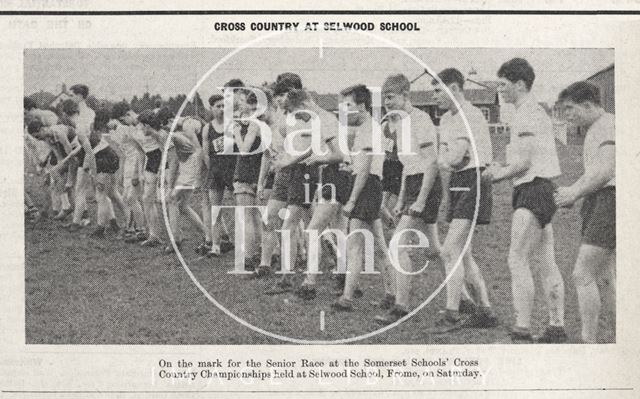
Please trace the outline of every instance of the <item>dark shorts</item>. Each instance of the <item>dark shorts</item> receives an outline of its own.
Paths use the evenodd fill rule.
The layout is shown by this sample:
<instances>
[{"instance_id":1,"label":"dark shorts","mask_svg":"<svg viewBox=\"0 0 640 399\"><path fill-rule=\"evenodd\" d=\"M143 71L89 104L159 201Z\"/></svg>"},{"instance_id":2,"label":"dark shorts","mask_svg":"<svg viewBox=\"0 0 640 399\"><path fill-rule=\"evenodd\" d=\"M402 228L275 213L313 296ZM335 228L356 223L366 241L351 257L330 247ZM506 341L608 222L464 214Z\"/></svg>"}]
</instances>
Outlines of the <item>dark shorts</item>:
<instances>
[{"instance_id":1,"label":"dark shorts","mask_svg":"<svg viewBox=\"0 0 640 399\"><path fill-rule=\"evenodd\" d=\"M264 188L269 190L273 189L274 182L275 178L275 173L268 173L266 178L266 182L265 183Z\"/></svg>"},{"instance_id":2,"label":"dark shorts","mask_svg":"<svg viewBox=\"0 0 640 399\"><path fill-rule=\"evenodd\" d=\"M162 158L162 151L159 149L158 149L145 153L146 158L145 171L155 174L157 174L159 170Z\"/></svg>"},{"instance_id":3,"label":"dark shorts","mask_svg":"<svg viewBox=\"0 0 640 399\"><path fill-rule=\"evenodd\" d=\"M419 215L410 215L409 211L409 207L415 203L420 191L422 184L423 174L412 175L406 176L405 189L405 210L404 214L421 218L426 224L433 224L437 222L439 210L442 199L442 184L440 176L437 175L427 199L424 209Z\"/></svg>"},{"instance_id":4,"label":"dark shorts","mask_svg":"<svg viewBox=\"0 0 640 399\"><path fill-rule=\"evenodd\" d=\"M380 218L380 211L382 203L382 185L380 179L377 175L372 175L370 174L364 187L357 199L353 210L351 214L350 218L357 219L367 222L372 222Z\"/></svg>"},{"instance_id":5,"label":"dark shorts","mask_svg":"<svg viewBox=\"0 0 640 399\"><path fill-rule=\"evenodd\" d=\"M51 152L48 157L47 162L48 160L49 165L53 166L57 165L58 161L57 157L56 156L53 152Z\"/></svg>"},{"instance_id":6,"label":"dark shorts","mask_svg":"<svg viewBox=\"0 0 640 399\"><path fill-rule=\"evenodd\" d=\"M533 181L521 184L513 188L512 204L514 210L521 208L527 209L533 213L542 228L551 222L554 215L557 209L554 198L554 192L557 186L551 180L544 178L536 177Z\"/></svg>"},{"instance_id":7,"label":"dark shorts","mask_svg":"<svg viewBox=\"0 0 640 399\"><path fill-rule=\"evenodd\" d=\"M317 168L308 166L304 164L297 164L290 166L290 176L287 194L287 201L288 205L294 205L308 208L311 206L316 188L317 178Z\"/></svg>"},{"instance_id":8,"label":"dark shorts","mask_svg":"<svg viewBox=\"0 0 640 399\"><path fill-rule=\"evenodd\" d=\"M83 166L85 157L86 154L84 149L82 147L76 155L76 159L78 160L78 166L81 167Z\"/></svg>"},{"instance_id":9,"label":"dark shorts","mask_svg":"<svg viewBox=\"0 0 640 399\"><path fill-rule=\"evenodd\" d=\"M209 170L207 174L206 185L209 190L216 190L220 191L226 188L233 191L233 181L234 171L233 169L227 170L223 169L216 165L212 165Z\"/></svg>"},{"instance_id":10,"label":"dark shorts","mask_svg":"<svg viewBox=\"0 0 640 399\"><path fill-rule=\"evenodd\" d=\"M290 167L285 167L276 172L274 177L272 191L270 196L270 200L271 199L283 202L287 202L288 198L288 193L290 182Z\"/></svg>"},{"instance_id":11,"label":"dark shorts","mask_svg":"<svg viewBox=\"0 0 640 399\"><path fill-rule=\"evenodd\" d=\"M96 166L96 172L98 173L115 174L119 168L119 158L113 149L108 147L95 154Z\"/></svg>"},{"instance_id":12,"label":"dark shorts","mask_svg":"<svg viewBox=\"0 0 640 399\"><path fill-rule=\"evenodd\" d=\"M349 199L352 185L352 175L350 172L339 170L339 164L332 164L323 168L321 173L322 183L320 187L321 191L320 196L324 202L334 203L336 202L345 205Z\"/></svg>"},{"instance_id":13,"label":"dark shorts","mask_svg":"<svg viewBox=\"0 0 640 399\"><path fill-rule=\"evenodd\" d=\"M583 203L581 210L582 224L582 243L609 249L616 249L616 200L615 187L606 187L598 191L585 197Z\"/></svg>"},{"instance_id":14,"label":"dark shorts","mask_svg":"<svg viewBox=\"0 0 640 399\"><path fill-rule=\"evenodd\" d=\"M233 181L255 185L258 183L261 165L261 161L262 153L258 153L258 154L238 156L237 159L233 179Z\"/></svg>"},{"instance_id":15,"label":"dark shorts","mask_svg":"<svg viewBox=\"0 0 640 399\"><path fill-rule=\"evenodd\" d=\"M478 204L478 212L476 222L479 225L489 224L491 219L492 207L492 182L486 179L481 179L480 184L480 194L479 203L476 204L478 191L477 173L482 173L483 168L475 168L453 173L452 173L449 186L449 203L447 215L447 221L450 222L454 219L462 219L473 220L475 215L476 206Z\"/></svg>"},{"instance_id":16,"label":"dark shorts","mask_svg":"<svg viewBox=\"0 0 640 399\"><path fill-rule=\"evenodd\" d=\"M399 193L401 188L403 165L399 160L393 160L385 159L383 166L382 191L385 192L389 192L394 194L397 196Z\"/></svg>"}]
</instances>

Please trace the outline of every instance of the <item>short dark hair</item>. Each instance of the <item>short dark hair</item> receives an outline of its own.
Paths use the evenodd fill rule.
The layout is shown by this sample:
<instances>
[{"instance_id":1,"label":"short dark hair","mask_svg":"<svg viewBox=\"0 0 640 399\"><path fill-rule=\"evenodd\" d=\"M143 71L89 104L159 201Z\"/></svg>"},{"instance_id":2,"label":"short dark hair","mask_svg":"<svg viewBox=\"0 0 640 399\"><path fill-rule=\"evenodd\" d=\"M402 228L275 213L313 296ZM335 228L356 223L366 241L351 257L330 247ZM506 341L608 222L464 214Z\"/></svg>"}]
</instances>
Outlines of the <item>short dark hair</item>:
<instances>
[{"instance_id":1,"label":"short dark hair","mask_svg":"<svg viewBox=\"0 0 640 399\"><path fill-rule=\"evenodd\" d=\"M72 86L71 86L69 90L75 94L80 95L85 99L88 97L89 93L89 89L87 85L81 84L77 84Z\"/></svg>"},{"instance_id":2,"label":"short dark hair","mask_svg":"<svg viewBox=\"0 0 640 399\"><path fill-rule=\"evenodd\" d=\"M460 89L463 89L465 81L465 77L458 69L454 68L447 68L438 73L438 76L444 85L448 86L453 83L456 83ZM437 79L434 78L432 81L432 84L435 85L439 83Z\"/></svg>"},{"instance_id":3,"label":"short dark hair","mask_svg":"<svg viewBox=\"0 0 640 399\"><path fill-rule=\"evenodd\" d=\"M289 72L278 75L276 81L273 85L273 95L277 96L285 94L294 89L301 90L303 87L301 79L299 75Z\"/></svg>"},{"instance_id":4,"label":"short dark hair","mask_svg":"<svg viewBox=\"0 0 640 399\"><path fill-rule=\"evenodd\" d=\"M283 73L278 75L276 79L276 83L287 81L291 83L295 86L297 86L294 88L302 89L302 83L301 79L299 75L291 72L285 72Z\"/></svg>"},{"instance_id":5,"label":"short dark hair","mask_svg":"<svg viewBox=\"0 0 640 399\"><path fill-rule=\"evenodd\" d=\"M110 117L110 113L105 109L98 109L95 113L94 123L93 124L94 130L106 130L107 128L108 123L111 118Z\"/></svg>"},{"instance_id":6,"label":"short dark hair","mask_svg":"<svg viewBox=\"0 0 640 399\"><path fill-rule=\"evenodd\" d=\"M79 113L79 108L77 103L70 99L68 99L63 101L62 106L62 112L65 114L70 116Z\"/></svg>"},{"instance_id":7,"label":"short dark hair","mask_svg":"<svg viewBox=\"0 0 640 399\"><path fill-rule=\"evenodd\" d=\"M268 89L262 88L252 88L253 90L247 90L247 95L246 100L247 104L253 105L258 103L257 95L254 90L261 90L265 95L267 100L267 105L271 105L273 98L272 91Z\"/></svg>"},{"instance_id":8,"label":"short dark hair","mask_svg":"<svg viewBox=\"0 0 640 399\"><path fill-rule=\"evenodd\" d=\"M36 103L33 99L26 97L24 97L24 109L28 111L32 109L38 108Z\"/></svg>"},{"instance_id":9,"label":"short dark hair","mask_svg":"<svg viewBox=\"0 0 640 399\"><path fill-rule=\"evenodd\" d=\"M310 100L309 94L304 90L295 89L288 92L285 102L285 108L296 108L300 106L304 102Z\"/></svg>"},{"instance_id":10,"label":"short dark hair","mask_svg":"<svg viewBox=\"0 0 640 399\"><path fill-rule=\"evenodd\" d=\"M601 98L600 89L595 85L587 81L579 81L570 85L561 92L559 96L559 101L569 100L577 104L588 102L590 102L596 105L601 105Z\"/></svg>"},{"instance_id":11,"label":"short dark hair","mask_svg":"<svg viewBox=\"0 0 640 399\"><path fill-rule=\"evenodd\" d=\"M156 114L156 118L161 127L167 124L169 120L175 117L174 113L167 107L163 107L158 110Z\"/></svg>"},{"instance_id":12,"label":"short dark hair","mask_svg":"<svg viewBox=\"0 0 640 399\"><path fill-rule=\"evenodd\" d=\"M44 125L43 124L41 121L36 119L29 123L27 129L29 134L33 135L34 134L40 131Z\"/></svg>"},{"instance_id":13,"label":"short dark hair","mask_svg":"<svg viewBox=\"0 0 640 399\"><path fill-rule=\"evenodd\" d=\"M410 87L411 83L405 75L401 74L396 74L388 77L383 84L382 89L383 94L388 93L402 94L410 91Z\"/></svg>"},{"instance_id":14,"label":"short dark hair","mask_svg":"<svg viewBox=\"0 0 640 399\"><path fill-rule=\"evenodd\" d=\"M212 106L219 101L224 99L223 95L215 94L211 96L208 101L210 106Z\"/></svg>"},{"instance_id":15,"label":"short dark hair","mask_svg":"<svg viewBox=\"0 0 640 399\"><path fill-rule=\"evenodd\" d=\"M130 111L130 107L127 103L123 102L121 102L114 105L111 112L111 118L114 119L118 120L124 116Z\"/></svg>"},{"instance_id":16,"label":"short dark hair","mask_svg":"<svg viewBox=\"0 0 640 399\"><path fill-rule=\"evenodd\" d=\"M233 94L237 93L244 94L248 94L247 90L245 88L246 86L242 80L238 79L232 79L230 80L224 84L223 89L223 93L225 92L227 88L231 88Z\"/></svg>"},{"instance_id":17,"label":"short dark hair","mask_svg":"<svg viewBox=\"0 0 640 399\"><path fill-rule=\"evenodd\" d=\"M224 85L225 88L230 87L245 87L245 85L242 80L238 79L232 79L227 82Z\"/></svg>"},{"instance_id":18,"label":"short dark hair","mask_svg":"<svg viewBox=\"0 0 640 399\"><path fill-rule=\"evenodd\" d=\"M357 84L346 88L339 93L343 96L351 96L357 104L364 104L367 111L371 110L372 100L372 96L371 92L366 85L361 84Z\"/></svg>"},{"instance_id":19,"label":"short dark hair","mask_svg":"<svg viewBox=\"0 0 640 399\"><path fill-rule=\"evenodd\" d=\"M148 110L144 110L138 115L138 120L140 123L148 125L157 130L161 127L161 125L158 120L156 113L152 110L150 109L146 109Z\"/></svg>"},{"instance_id":20,"label":"short dark hair","mask_svg":"<svg viewBox=\"0 0 640 399\"><path fill-rule=\"evenodd\" d=\"M514 58L502 64L496 75L500 78L504 78L513 83L515 83L521 80L525 83L527 90L530 90L535 80L535 72L529 62L522 58Z\"/></svg>"}]
</instances>

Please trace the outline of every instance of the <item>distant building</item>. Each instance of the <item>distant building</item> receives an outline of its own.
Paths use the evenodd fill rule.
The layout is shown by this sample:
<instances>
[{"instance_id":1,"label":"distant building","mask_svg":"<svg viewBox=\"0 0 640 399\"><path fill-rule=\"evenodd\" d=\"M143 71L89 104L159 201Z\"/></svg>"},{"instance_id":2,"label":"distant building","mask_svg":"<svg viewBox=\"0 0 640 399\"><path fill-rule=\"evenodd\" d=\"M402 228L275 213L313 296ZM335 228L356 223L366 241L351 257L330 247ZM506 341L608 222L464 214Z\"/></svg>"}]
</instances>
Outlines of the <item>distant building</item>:
<instances>
[{"instance_id":1,"label":"distant building","mask_svg":"<svg viewBox=\"0 0 640 399\"><path fill-rule=\"evenodd\" d=\"M615 71L614 64L611 65L586 79L588 81L594 84L600 88L602 105L607 112L615 113L615 86L614 79Z\"/></svg>"},{"instance_id":2,"label":"distant building","mask_svg":"<svg viewBox=\"0 0 640 399\"><path fill-rule=\"evenodd\" d=\"M500 122L500 106L497 92L495 88L477 88L465 89L465 97L469 102L480 109L488 122L494 124ZM440 118L446 111L438 108L433 98L434 93L431 89L427 91L414 91L410 93L411 102L416 107L428 113L436 125L438 125Z\"/></svg>"}]
</instances>

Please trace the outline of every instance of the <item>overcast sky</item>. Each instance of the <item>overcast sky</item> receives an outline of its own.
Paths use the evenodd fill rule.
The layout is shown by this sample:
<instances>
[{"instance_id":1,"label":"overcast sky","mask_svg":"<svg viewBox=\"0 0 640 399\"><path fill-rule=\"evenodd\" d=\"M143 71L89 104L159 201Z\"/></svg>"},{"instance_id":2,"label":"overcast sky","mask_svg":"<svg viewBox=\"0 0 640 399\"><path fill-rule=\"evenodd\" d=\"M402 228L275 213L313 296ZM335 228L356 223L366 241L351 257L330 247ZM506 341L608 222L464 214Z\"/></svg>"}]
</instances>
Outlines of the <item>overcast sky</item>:
<instances>
[{"instance_id":1,"label":"overcast sky","mask_svg":"<svg viewBox=\"0 0 640 399\"><path fill-rule=\"evenodd\" d=\"M57 94L61 84L86 83L95 97L116 100L142 94L146 91L166 97L189 92L199 78L232 49L207 49L34 49L25 51L25 95L44 90ZM335 93L352 84L361 83L380 87L386 76L393 73L404 73L411 79L421 73L424 68L395 48L346 49L342 48L306 49L243 49L232 57L213 73L198 91L206 99L228 80L237 77L250 84L258 85L265 81L273 81L278 74L287 71L299 73L306 87L321 93ZM514 49L419 48L410 50L436 72L448 67L456 67L466 75L472 68L477 71L476 80L492 80L501 64L509 59L517 56L526 58L533 65L537 76L533 90L540 100L553 103L559 91L571 83L589 76L614 62L614 51L610 49ZM430 79L423 77L411 87L417 91L430 88Z\"/></svg>"}]
</instances>

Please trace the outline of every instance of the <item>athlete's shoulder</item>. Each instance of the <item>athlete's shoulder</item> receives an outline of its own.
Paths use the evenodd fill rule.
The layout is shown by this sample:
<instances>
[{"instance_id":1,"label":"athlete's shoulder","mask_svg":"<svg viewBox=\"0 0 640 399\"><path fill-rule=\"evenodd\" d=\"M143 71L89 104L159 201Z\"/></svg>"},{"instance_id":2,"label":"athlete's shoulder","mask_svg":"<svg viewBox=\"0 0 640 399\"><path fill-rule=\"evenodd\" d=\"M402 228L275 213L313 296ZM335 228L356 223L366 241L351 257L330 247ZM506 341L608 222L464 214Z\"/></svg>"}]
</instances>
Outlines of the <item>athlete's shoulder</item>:
<instances>
[{"instance_id":1,"label":"athlete's shoulder","mask_svg":"<svg viewBox=\"0 0 640 399\"><path fill-rule=\"evenodd\" d=\"M600 119L602 128L608 130L614 130L615 128L615 115L611 113L605 112L601 117Z\"/></svg>"},{"instance_id":2,"label":"athlete's shoulder","mask_svg":"<svg viewBox=\"0 0 640 399\"><path fill-rule=\"evenodd\" d=\"M475 105L469 102L463 107L463 113L464 111L466 115L468 119L474 118L473 119L475 120L487 122L481 109Z\"/></svg>"},{"instance_id":3,"label":"athlete's shoulder","mask_svg":"<svg viewBox=\"0 0 640 399\"><path fill-rule=\"evenodd\" d=\"M439 126L447 125L450 123L451 123L453 115L452 114L451 110L447 110L444 114L440 116L439 122Z\"/></svg>"},{"instance_id":4,"label":"athlete's shoulder","mask_svg":"<svg viewBox=\"0 0 640 399\"><path fill-rule=\"evenodd\" d=\"M411 111L410 113L410 117L417 122L427 122L428 120L428 123L433 124L431 117L428 113L414 106Z\"/></svg>"},{"instance_id":5,"label":"athlete's shoulder","mask_svg":"<svg viewBox=\"0 0 640 399\"><path fill-rule=\"evenodd\" d=\"M608 113L604 113L589 129L586 135L606 139L606 138L610 139L615 137L615 115Z\"/></svg>"}]
</instances>

